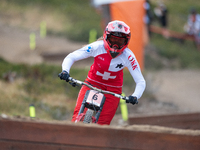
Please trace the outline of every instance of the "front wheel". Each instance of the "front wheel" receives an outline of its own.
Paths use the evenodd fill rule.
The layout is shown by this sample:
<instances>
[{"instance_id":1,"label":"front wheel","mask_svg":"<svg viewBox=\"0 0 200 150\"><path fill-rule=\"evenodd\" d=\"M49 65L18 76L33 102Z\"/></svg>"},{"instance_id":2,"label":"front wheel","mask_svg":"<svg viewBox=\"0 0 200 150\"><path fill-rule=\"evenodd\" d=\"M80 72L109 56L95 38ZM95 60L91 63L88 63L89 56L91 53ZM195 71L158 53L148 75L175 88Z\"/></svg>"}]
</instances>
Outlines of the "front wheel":
<instances>
[{"instance_id":1,"label":"front wheel","mask_svg":"<svg viewBox=\"0 0 200 150\"><path fill-rule=\"evenodd\" d=\"M83 122L84 123L90 123L92 120L92 118L94 110L88 109L86 112Z\"/></svg>"}]
</instances>

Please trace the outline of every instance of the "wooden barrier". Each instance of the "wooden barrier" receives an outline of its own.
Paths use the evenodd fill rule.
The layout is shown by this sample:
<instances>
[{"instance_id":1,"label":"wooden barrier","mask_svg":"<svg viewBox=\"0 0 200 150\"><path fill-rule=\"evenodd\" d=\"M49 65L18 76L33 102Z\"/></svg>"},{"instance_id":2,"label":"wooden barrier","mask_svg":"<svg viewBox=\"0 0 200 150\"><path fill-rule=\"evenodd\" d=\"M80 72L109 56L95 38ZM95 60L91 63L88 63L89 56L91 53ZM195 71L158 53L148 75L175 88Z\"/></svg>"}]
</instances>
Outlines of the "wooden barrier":
<instances>
[{"instance_id":1,"label":"wooden barrier","mask_svg":"<svg viewBox=\"0 0 200 150\"><path fill-rule=\"evenodd\" d=\"M200 131L200 113L192 113L188 114L179 114L167 115L157 116L139 117L130 117L129 119L129 123L130 125L137 124L142 124L155 125L169 127L177 128L182 129L199 129Z\"/></svg>"},{"instance_id":2,"label":"wooden barrier","mask_svg":"<svg viewBox=\"0 0 200 150\"><path fill-rule=\"evenodd\" d=\"M56 123L46 122L28 121L14 120L4 119L0 119L0 149L7 150L46 150L44 149L53 150L99 150L103 149L110 150L117 149L124 150L122 149L131 150L186 150L190 149L195 150L200 150L200 130L196 131L187 131L183 130L174 132L175 129L157 127L149 126L137 126L117 127L94 125L87 125L80 123Z\"/></svg>"}]
</instances>

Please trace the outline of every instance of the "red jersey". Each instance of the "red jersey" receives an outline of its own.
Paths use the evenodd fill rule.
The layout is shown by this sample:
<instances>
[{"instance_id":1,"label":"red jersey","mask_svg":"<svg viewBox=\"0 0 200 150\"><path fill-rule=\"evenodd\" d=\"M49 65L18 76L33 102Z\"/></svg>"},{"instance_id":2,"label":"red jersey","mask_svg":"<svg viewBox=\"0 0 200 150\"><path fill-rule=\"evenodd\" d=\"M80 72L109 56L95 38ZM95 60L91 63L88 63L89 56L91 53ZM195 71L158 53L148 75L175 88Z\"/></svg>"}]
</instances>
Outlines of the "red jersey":
<instances>
[{"instance_id":1,"label":"red jersey","mask_svg":"<svg viewBox=\"0 0 200 150\"><path fill-rule=\"evenodd\" d=\"M116 58L112 58L106 51L103 44L103 41L97 41L95 42L90 44L84 47L69 54L64 60L62 64L62 70L69 72L71 67L74 62L83 59L90 57L94 57L94 62L91 66L88 74L88 78L93 81L108 86L117 88L121 88L123 84L123 70L126 66L127 67L136 83L136 87L134 92L132 95L137 97L139 99L141 96L145 88L146 84L135 56L130 49L126 48L121 55L117 56Z\"/></svg>"}]
</instances>

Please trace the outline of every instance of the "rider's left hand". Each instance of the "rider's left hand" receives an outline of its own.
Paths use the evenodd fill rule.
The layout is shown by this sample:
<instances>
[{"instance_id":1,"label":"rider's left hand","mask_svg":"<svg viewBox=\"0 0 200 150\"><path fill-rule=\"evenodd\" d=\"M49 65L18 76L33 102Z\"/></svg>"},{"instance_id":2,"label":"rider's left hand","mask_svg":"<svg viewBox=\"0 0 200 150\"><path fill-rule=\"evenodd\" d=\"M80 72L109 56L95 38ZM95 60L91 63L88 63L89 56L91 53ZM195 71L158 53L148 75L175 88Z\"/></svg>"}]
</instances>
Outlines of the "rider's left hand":
<instances>
[{"instance_id":1,"label":"rider's left hand","mask_svg":"<svg viewBox=\"0 0 200 150\"><path fill-rule=\"evenodd\" d=\"M134 104L138 104L138 102L137 97L133 96L129 96L128 98L130 99L125 101L127 102L125 103L130 103L134 105Z\"/></svg>"}]
</instances>

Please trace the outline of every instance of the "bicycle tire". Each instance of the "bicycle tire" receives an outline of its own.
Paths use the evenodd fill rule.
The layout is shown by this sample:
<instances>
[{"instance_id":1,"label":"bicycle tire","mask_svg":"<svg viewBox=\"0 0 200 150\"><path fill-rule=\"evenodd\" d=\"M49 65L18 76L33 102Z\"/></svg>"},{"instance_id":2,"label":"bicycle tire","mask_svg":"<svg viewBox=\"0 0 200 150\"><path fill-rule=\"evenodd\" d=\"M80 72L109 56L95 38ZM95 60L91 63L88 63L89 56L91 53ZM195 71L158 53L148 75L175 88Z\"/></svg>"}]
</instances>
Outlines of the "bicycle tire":
<instances>
[{"instance_id":1,"label":"bicycle tire","mask_svg":"<svg viewBox=\"0 0 200 150\"><path fill-rule=\"evenodd\" d=\"M84 123L90 123L91 122L94 110L88 109L86 112L83 122Z\"/></svg>"}]
</instances>

